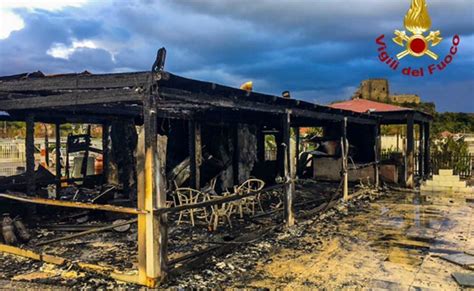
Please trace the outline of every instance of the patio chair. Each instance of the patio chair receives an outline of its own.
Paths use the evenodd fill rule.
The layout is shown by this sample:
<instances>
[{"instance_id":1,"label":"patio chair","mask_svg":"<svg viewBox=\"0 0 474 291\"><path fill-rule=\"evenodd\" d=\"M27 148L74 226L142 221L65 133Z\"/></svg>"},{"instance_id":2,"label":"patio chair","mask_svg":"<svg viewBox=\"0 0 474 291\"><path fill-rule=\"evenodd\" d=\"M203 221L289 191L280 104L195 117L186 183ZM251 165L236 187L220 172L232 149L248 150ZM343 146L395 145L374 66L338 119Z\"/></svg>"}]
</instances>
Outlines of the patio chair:
<instances>
[{"instance_id":1,"label":"patio chair","mask_svg":"<svg viewBox=\"0 0 474 291\"><path fill-rule=\"evenodd\" d=\"M234 192L239 195L246 194L259 191L263 189L265 185L265 182L259 179L254 178L250 178L244 182L239 186L234 188ZM264 211L260 201L260 194L256 194L258 195L243 198L239 201L237 201L236 205L239 210L240 218L243 218L244 208L253 215L255 214L255 204L258 204L261 211Z\"/></svg>"},{"instance_id":2,"label":"patio chair","mask_svg":"<svg viewBox=\"0 0 474 291\"><path fill-rule=\"evenodd\" d=\"M233 204L234 203L230 202L228 203L224 203L216 205L212 205L211 208L212 209L211 218L209 221L209 227L213 229L214 231L217 230L219 222L221 218L225 218L231 229L232 227L231 216L233 212ZM223 196L212 195L208 195L209 200L221 198L232 194L227 192L222 195Z\"/></svg>"},{"instance_id":3,"label":"patio chair","mask_svg":"<svg viewBox=\"0 0 474 291\"><path fill-rule=\"evenodd\" d=\"M208 197L205 193L199 191L191 188L179 188L175 190L178 206L195 204L207 201ZM177 224L180 225L181 221L184 216L189 216L192 226L195 226L195 217L205 220L208 224L209 220L207 208L203 208L188 209L180 211L178 220Z\"/></svg>"}]
</instances>

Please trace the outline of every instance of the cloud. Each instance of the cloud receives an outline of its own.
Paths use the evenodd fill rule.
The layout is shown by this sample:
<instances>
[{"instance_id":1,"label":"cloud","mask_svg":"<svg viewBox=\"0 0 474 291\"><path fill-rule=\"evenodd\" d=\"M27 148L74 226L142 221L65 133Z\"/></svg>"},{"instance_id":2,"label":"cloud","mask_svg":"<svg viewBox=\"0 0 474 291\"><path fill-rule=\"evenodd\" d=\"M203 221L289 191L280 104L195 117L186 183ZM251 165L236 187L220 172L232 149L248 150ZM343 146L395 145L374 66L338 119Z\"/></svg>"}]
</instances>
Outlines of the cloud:
<instances>
[{"instance_id":1,"label":"cloud","mask_svg":"<svg viewBox=\"0 0 474 291\"><path fill-rule=\"evenodd\" d=\"M64 45L66 44L60 43L53 43L53 44L50 49L47 50L46 53L51 56L57 58L68 60L71 55L72 54L78 50L86 48L92 49L96 49L98 47L97 46L93 41L89 40L84 40L80 41L76 40L72 40L72 44L69 46Z\"/></svg>"},{"instance_id":2,"label":"cloud","mask_svg":"<svg viewBox=\"0 0 474 291\"><path fill-rule=\"evenodd\" d=\"M23 29L24 27L24 22L22 18L15 14L9 11L0 10L0 17L1 21L0 30L0 39L4 39L8 38L13 31L17 31Z\"/></svg>"},{"instance_id":3,"label":"cloud","mask_svg":"<svg viewBox=\"0 0 474 291\"><path fill-rule=\"evenodd\" d=\"M60 10L66 7L79 7L83 5L90 0L33 0L35 1L29 0L2 0L0 7L2 10L20 8L24 8L32 10L37 9L47 10L51 11Z\"/></svg>"},{"instance_id":4,"label":"cloud","mask_svg":"<svg viewBox=\"0 0 474 291\"><path fill-rule=\"evenodd\" d=\"M461 44L454 60L443 73L421 79L408 78L389 69L378 61L375 38L384 33L388 43L395 29L403 29L403 17L409 6L409 1L348 0L319 1L301 0L295 1L285 0L229 0L225 1L211 0L159 0L126 1L116 0L92 1L52 1L8 1L10 6L0 6L0 13L7 11L22 19L23 26L11 31L6 38L0 40L0 75L40 70L46 73L56 73L89 70L93 73L150 70L158 48L167 47L166 69L177 74L237 87L243 82L253 79L255 90L279 95L284 90L291 90L293 96L322 103L349 98L363 78L388 78L393 85L393 90L400 93L418 93L424 100L438 102L440 110L473 110L459 102L450 106L444 96L457 95L464 103L472 101L465 87L474 82L474 48L473 1L463 0L442 1L432 0L428 2L434 30L440 29L445 40L433 50L442 57L449 51L452 34L461 34ZM425 66L434 61L428 58L410 58L403 62L414 67ZM391 55L398 53L401 48L393 44L388 50Z\"/></svg>"}]
</instances>

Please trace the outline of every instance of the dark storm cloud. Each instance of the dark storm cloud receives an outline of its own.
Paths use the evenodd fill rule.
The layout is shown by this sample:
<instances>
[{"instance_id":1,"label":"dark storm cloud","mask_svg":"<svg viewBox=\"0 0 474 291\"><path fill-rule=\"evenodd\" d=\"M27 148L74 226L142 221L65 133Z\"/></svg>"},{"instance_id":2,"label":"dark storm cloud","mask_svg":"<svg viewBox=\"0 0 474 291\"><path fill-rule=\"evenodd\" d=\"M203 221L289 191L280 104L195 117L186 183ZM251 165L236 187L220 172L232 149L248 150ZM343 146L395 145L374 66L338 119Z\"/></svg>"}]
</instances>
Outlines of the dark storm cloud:
<instances>
[{"instance_id":1,"label":"dark storm cloud","mask_svg":"<svg viewBox=\"0 0 474 291\"><path fill-rule=\"evenodd\" d=\"M35 10L15 10L25 20L25 28L12 33L9 38L0 41L0 75L11 74L39 69L49 73L87 70L95 72L148 70L153 62L157 49L164 45L168 51L166 67L170 71L187 76L237 86L248 80L254 80L256 90L277 94L284 90L291 90L294 96L320 103L349 98L362 79L373 77L386 77L392 82L392 91L400 93L418 93L424 100L437 102L439 110L474 111L470 101L474 76L474 44L473 1L465 0L446 1L436 0L428 1L434 29L440 29L445 40L434 50L443 56L448 52L453 34L460 34L462 43L453 63L443 73L422 79L411 79L390 70L378 61L374 39L383 33L389 43L394 29L403 29L403 17L411 1L347 0L322 1L234 0L220 1L214 0L198 1L178 0L148 1L93 1L81 7L70 7L54 12ZM64 49L71 48L67 58L54 57L46 52L59 43ZM414 66L425 66L433 61L429 59L417 60L410 58L409 63ZM95 46L72 48L82 41L90 41ZM392 46L392 56L400 49ZM457 100L452 105L446 100Z\"/></svg>"}]
</instances>

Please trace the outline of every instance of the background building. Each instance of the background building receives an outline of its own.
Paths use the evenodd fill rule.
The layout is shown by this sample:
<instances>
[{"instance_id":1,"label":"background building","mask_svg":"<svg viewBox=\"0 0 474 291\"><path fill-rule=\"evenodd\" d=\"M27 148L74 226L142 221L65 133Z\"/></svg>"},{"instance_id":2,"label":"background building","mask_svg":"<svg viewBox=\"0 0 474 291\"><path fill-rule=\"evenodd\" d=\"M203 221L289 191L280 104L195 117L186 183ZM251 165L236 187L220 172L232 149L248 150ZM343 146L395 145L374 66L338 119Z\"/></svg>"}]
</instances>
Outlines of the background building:
<instances>
[{"instance_id":1,"label":"background building","mask_svg":"<svg viewBox=\"0 0 474 291\"><path fill-rule=\"evenodd\" d=\"M377 78L375 79L369 79L362 81L359 87L353 95L351 99L364 99L382 102L387 102L403 104L404 103L412 103L419 104L421 100L419 96L415 94L402 94L392 95L390 94L389 83L387 79Z\"/></svg>"}]
</instances>

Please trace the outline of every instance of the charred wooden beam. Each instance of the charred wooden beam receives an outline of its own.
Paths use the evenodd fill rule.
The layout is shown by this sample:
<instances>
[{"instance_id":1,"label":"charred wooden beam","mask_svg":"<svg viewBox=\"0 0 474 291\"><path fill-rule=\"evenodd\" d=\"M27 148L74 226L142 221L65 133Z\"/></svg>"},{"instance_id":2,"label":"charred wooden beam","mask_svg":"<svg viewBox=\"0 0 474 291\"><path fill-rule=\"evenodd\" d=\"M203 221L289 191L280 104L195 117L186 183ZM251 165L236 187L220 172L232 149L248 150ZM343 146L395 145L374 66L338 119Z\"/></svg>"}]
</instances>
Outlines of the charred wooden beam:
<instances>
[{"instance_id":1,"label":"charred wooden beam","mask_svg":"<svg viewBox=\"0 0 474 291\"><path fill-rule=\"evenodd\" d=\"M21 98L21 95L7 94L0 94L0 107L4 110L12 110L31 109L70 106L107 103L128 102L141 102L141 93L130 89L111 89L109 90L98 90L74 92L63 93L52 95Z\"/></svg>"},{"instance_id":2,"label":"charred wooden beam","mask_svg":"<svg viewBox=\"0 0 474 291\"><path fill-rule=\"evenodd\" d=\"M414 119L412 114L408 114L406 119L407 121L407 141L406 164L406 171L407 175L406 177L405 186L409 188L413 188L414 186Z\"/></svg>"},{"instance_id":3,"label":"charred wooden beam","mask_svg":"<svg viewBox=\"0 0 474 291\"><path fill-rule=\"evenodd\" d=\"M79 112L71 110L63 110L55 108L51 108L47 110L43 109L39 110L38 109L26 110L19 110L11 111L12 120L17 121L24 121L29 113L32 112L34 113L36 122L53 123L85 123L100 124L104 122L113 120L119 118L114 116L106 115L101 114L96 112L92 113L83 112Z\"/></svg>"},{"instance_id":4,"label":"charred wooden beam","mask_svg":"<svg viewBox=\"0 0 474 291\"><path fill-rule=\"evenodd\" d=\"M135 72L131 73L99 74L98 75L88 74L71 74L59 76L52 76L43 78L25 79L6 81L0 82L0 91L10 91L14 92L29 91L63 90L75 90L94 89L113 88L136 87L144 86L150 82L151 76L149 72Z\"/></svg>"},{"instance_id":5,"label":"charred wooden beam","mask_svg":"<svg viewBox=\"0 0 474 291\"><path fill-rule=\"evenodd\" d=\"M380 126L381 125L376 125L374 128L374 179L374 184L377 189L379 186L379 178L380 180L379 171L380 166L379 164L381 147Z\"/></svg>"},{"instance_id":6,"label":"charred wooden beam","mask_svg":"<svg viewBox=\"0 0 474 291\"><path fill-rule=\"evenodd\" d=\"M419 141L418 146L418 176L421 178L419 179L424 179L424 164L423 166L424 160L424 123L422 123L418 124Z\"/></svg>"},{"instance_id":7,"label":"charred wooden beam","mask_svg":"<svg viewBox=\"0 0 474 291\"><path fill-rule=\"evenodd\" d=\"M36 188L35 170L34 143L34 116L30 114L26 118L26 137L25 141L26 157L26 167L27 189L27 194L32 196L35 192Z\"/></svg>"},{"instance_id":8,"label":"charred wooden beam","mask_svg":"<svg viewBox=\"0 0 474 291\"><path fill-rule=\"evenodd\" d=\"M87 230L73 234L44 241L42 241L36 244L36 246L47 245L48 245L55 242L67 240L79 237L82 237L89 234L96 233L104 231L113 229L118 227L127 225L135 223L138 219L135 218L133 219L121 222L114 223L110 225L99 227L97 227Z\"/></svg>"},{"instance_id":9,"label":"charred wooden beam","mask_svg":"<svg viewBox=\"0 0 474 291\"><path fill-rule=\"evenodd\" d=\"M164 207L166 202L166 189L163 164L166 159L166 146L159 146L157 135L157 121L156 106L159 96L152 92L144 98L144 150L145 154L144 167L144 193L139 193L144 196L145 208L147 212L145 229L139 229L139 232L143 230L146 234L146 276L150 286L155 287L159 280L164 280L167 275L167 247L168 239L167 220L166 215L154 215L154 209Z\"/></svg>"},{"instance_id":10,"label":"charred wooden beam","mask_svg":"<svg viewBox=\"0 0 474 291\"><path fill-rule=\"evenodd\" d=\"M30 250L3 244L0 244L0 252L10 253L10 254L24 257L52 264L59 265L69 264L70 265L76 264L80 268L86 271L98 273L98 274L108 276L113 279L134 284L139 284L146 285L144 281L139 281L137 275L130 275L115 271L113 268L86 263L69 260L61 257L50 255L43 253L36 253Z\"/></svg>"},{"instance_id":11,"label":"charred wooden beam","mask_svg":"<svg viewBox=\"0 0 474 291\"><path fill-rule=\"evenodd\" d=\"M50 162L49 161L49 141L48 130L48 126L45 124L43 124L45 132L44 143L45 141L45 163L49 169Z\"/></svg>"},{"instance_id":12,"label":"charred wooden beam","mask_svg":"<svg viewBox=\"0 0 474 291\"><path fill-rule=\"evenodd\" d=\"M347 118L344 118L343 122L341 124L341 130L342 134L341 141L341 149L342 159L341 157L342 165L342 171L341 176L342 174L343 192L343 201L347 201L349 197L348 192L348 159L349 145L347 137Z\"/></svg>"},{"instance_id":13,"label":"charred wooden beam","mask_svg":"<svg viewBox=\"0 0 474 291\"><path fill-rule=\"evenodd\" d=\"M286 109L292 109L292 114L294 121L293 126L302 126L305 124L297 120L300 118L305 118L307 123L313 125L315 120L326 120L341 121L346 115L351 122L365 124L377 124L377 117L361 114L355 114L351 115L347 112L339 110L328 108L310 103L294 103L295 100L291 99L272 97L271 101L266 99L264 103L252 93L251 97L243 95L237 98L230 95L220 94L216 96L208 93L200 92L195 93L181 89L169 88L160 88L161 95L168 101L173 100L185 102L188 104L198 104L211 106L216 108L238 110L243 110L253 112L260 112L272 114L283 114ZM275 101L275 100L283 99L284 104Z\"/></svg>"},{"instance_id":14,"label":"charred wooden beam","mask_svg":"<svg viewBox=\"0 0 474 291\"><path fill-rule=\"evenodd\" d=\"M145 135L144 126L141 126L138 135L136 153L136 161L137 183L137 205L138 209L145 209ZM143 282L147 280L147 271L146 248L147 250L146 242L146 238L147 216L141 213L138 217L137 247L138 259L138 276L140 281Z\"/></svg>"},{"instance_id":15,"label":"charred wooden beam","mask_svg":"<svg viewBox=\"0 0 474 291\"><path fill-rule=\"evenodd\" d=\"M36 197L30 197L22 195L4 194L0 192L0 198L3 198L29 203L46 205L62 207L77 208L95 210L109 211L113 212L129 214L135 214L148 213L145 211L133 208L110 205L77 202L60 200L40 198Z\"/></svg>"},{"instance_id":16,"label":"charred wooden beam","mask_svg":"<svg viewBox=\"0 0 474 291\"><path fill-rule=\"evenodd\" d=\"M190 184L192 188L199 190L200 188L200 184L201 176L200 169L202 162L202 152L201 129L201 123L191 119L188 123L188 137L189 145L190 167Z\"/></svg>"},{"instance_id":17,"label":"charred wooden beam","mask_svg":"<svg viewBox=\"0 0 474 291\"><path fill-rule=\"evenodd\" d=\"M263 131L263 126L260 126L257 133L257 158L259 162L264 162L265 160L265 135Z\"/></svg>"},{"instance_id":18,"label":"charred wooden beam","mask_svg":"<svg viewBox=\"0 0 474 291\"><path fill-rule=\"evenodd\" d=\"M428 179L430 175L431 171L430 158L430 123L425 121L424 126L424 169L425 179Z\"/></svg>"},{"instance_id":19,"label":"charred wooden beam","mask_svg":"<svg viewBox=\"0 0 474 291\"><path fill-rule=\"evenodd\" d=\"M300 128L298 127L296 127L294 128L295 132L295 149L296 163L295 168L296 166L296 175L299 175L298 171L299 167L299 163L300 147Z\"/></svg>"},{"instance_id":20,"label":"charred wooden beam","mask_svg":"<svg viewBox=\"0 0 474 291\"><path fill-rule=\"evenodd\" d=\"M87 172L89 155L89 150L91 143L91 127L89 124L87 127L87 132L85 136L85 141L86 139L87 146L84 152L81 168L81 173L84 180L85 180L87 176Z\"/></svg>"},{"instance_id":21,"label":"charred wooden beam","mask_svg":"<svg viewBox=\"0 0 474 291\"><path fill-rule=\"evenodd\" d=\"M294 225L294 218L293 199L295 186L294 183L294 178L295 178L293 173L294 167L293 163L294 159L291 155L291 147L290 143L291 129L290 124L291 112L287 111L282 117L281 121L282 137L282 146L283 150L282 152L283 176L286 182L285 187L285 197L284 201L285 205L285 215L286 225L289 227Z\"/></svg>"},{"instance_id":22,"label":"charred wooden beam","mask_svg":"<svg viewBox=\"0 0 474 291\"><path fill-rule=\"evenodd\" d=\"M55 160L56 180L56 195L58 198L61 192L61 144L60 127L60 123L56 123L55 126Z\"/></svg>"},{"instance_id":23,"label":"charred wooden beam","mask_svg":"<svg viewBox=\"0 0 474 291\"><path fill-rule=\"evenodd\" d=\"M102 161L103 167L102 171L103 183L108 183L109 172L110 154L110 124L107 122L102 124Z\"/></svg>"},{"instance_id":24,"label":"charred wooden beam","mask_svg":"<svg viewBox=\"0 0 474 291\"><path fill-rule=\"evenodd\" d=\"M234 185L240 185L239 174L240 153L241 151L239 145L239 124L235 123L236 124L232 124L232 130L231 128L232 134L233 154L232 163L233 175Z\"/></svg>"}]
</instances>

